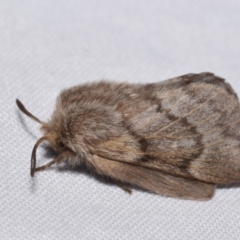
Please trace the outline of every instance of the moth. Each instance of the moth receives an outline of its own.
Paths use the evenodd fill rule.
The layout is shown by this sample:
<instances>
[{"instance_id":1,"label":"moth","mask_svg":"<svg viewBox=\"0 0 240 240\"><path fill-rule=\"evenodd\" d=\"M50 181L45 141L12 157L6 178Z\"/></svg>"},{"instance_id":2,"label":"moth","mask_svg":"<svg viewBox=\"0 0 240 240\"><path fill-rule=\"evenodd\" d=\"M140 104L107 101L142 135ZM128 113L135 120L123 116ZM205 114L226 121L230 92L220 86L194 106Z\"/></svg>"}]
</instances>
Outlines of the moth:
<instances>
[{"instance_id":1,"label":"moth","mask_svg":"<svg viewBox=\"0 0 240 240\"><path fill-rule=\"evenodd\" d=\"M206 72L198 74L188 74L157 83L143 84L118 83L103 81L76 86L61 92L56 102L56 108L50 120L46 122L41 121L27 110L20 101L16 100L19 109L34 120L40 123L43 136L36 143L32 151L31 164L31 174L32 178L35 172L47 169L52 165L64 162L73 167L83 163L90 169L98 174L110 177L120 183L125 190L131 191L125 184L132 184L155 193L171 197L198 200L206 200L212 197L217 184L227 184L240 182L240 107L237 95L229 84L223 79L211 73ZM46 140L59 155L47 164L36 168L36 153L38 146Z\"/></svg>"}]
</instances>

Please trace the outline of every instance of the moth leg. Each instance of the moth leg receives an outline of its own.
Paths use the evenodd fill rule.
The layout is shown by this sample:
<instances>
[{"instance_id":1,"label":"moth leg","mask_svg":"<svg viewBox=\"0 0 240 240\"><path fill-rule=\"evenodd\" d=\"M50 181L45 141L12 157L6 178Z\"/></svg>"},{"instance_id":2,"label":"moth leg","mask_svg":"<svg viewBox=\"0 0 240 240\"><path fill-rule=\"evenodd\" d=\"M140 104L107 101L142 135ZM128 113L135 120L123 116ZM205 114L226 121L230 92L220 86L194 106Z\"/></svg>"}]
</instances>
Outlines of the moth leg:
<instances>
[{"instance_id":1,"label":"moth leg","mask_svg":"<svg viewBox=\"0 0 240 240\"><path fill-rule=\"evenodd\" d=\"M117 183L118 185L121 189L129 194L132 194L132 190L127 187L123 182L117 180Z\"/></svg>"},{"instance_id":2,"label":"moth leg","mask_svg":"<svg viewBox=\"0 0 240 240\"><path fill-rule=\"evenodd\" d=\"M35 168L34 172L46 170L48 168L52 165L58 162L56 161L57 159L57 158L53 160L45 165L44 165L40 167Z\"/></svg>"},{"instance_id":3,"label":"moth leg","mask_svg":"<svg viewBox=\"0 0 240 240\"><path fill-rule=\"evenodd\" d=\"M110 177L117 180L135 185L156 193L159 194L171 197L178 198L197 200L207 200L212 198L215 189L215 185L210 183L202 182L197 180L191 179L187 179L180 177L171 175L152 169L126 163L117 161L111 160L94 155L92 160L97 172Z\"/></svg>"},{"instance_id":4,"label":"moth leg","mask_svg":"<svg viewBox=\"0 0 240 240\"><path fill-rule=\"evenodd\" d=\"M35 168L34 171L34 172L41 171L45 170L54 164L59 164L64 161L67 157L69 153L67 152L65 153L64 151L62 154L58 156L54 159L48 163L40 167Z\"/></svg>"}]
</instances>

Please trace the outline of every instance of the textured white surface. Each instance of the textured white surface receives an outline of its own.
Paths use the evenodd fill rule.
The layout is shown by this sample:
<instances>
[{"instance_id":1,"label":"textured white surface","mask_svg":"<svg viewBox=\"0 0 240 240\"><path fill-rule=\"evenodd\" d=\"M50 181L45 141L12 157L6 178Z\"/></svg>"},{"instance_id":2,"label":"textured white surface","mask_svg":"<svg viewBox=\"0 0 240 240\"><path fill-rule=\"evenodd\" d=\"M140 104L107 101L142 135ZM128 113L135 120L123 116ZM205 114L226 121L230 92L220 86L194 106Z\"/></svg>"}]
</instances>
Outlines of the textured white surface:
<instances>
[{"instance_id":1,"label":"textured white surface","mask_svg":"<svg viewBox=\"0 0 240 240\"><path fill-rule=\"evenodd\" d=\"M1 92L0 103L1 111L0 123L1 128L0 151L0 239L134 239L240 239L240 187L217 189L214 199L207 202L197 202L172 199L137 190L130 196L114 185L104 183L86 172L80 172L51 170L40 173L32 180L29 175L30 156L33 145L41 135L38 129L39 125L18 112L14 100L18 98L40 119L46 120L53 110L56 96L64 88L88 81L103 79L124 80L134 82L153 82L191 72L211 71L227 79L240 95L240 69L239 65L240 49L240 1L230 0L226 1L212 0L205 1L177 0L160 1L156 0L90 0L86 1L70 0L66 1L42 0L1 0L0 5L0 82ZM43 150L38 155L38 163L42 164L46 157Z\"/></svg>"}]
</instances>

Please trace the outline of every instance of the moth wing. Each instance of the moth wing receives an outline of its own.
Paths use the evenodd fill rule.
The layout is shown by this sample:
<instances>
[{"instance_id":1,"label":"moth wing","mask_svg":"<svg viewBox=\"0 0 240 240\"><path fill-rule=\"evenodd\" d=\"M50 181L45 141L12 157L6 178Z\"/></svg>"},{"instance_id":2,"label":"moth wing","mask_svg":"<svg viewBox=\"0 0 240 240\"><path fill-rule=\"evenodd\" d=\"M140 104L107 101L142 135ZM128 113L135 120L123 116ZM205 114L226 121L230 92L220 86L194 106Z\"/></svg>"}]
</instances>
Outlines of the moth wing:
<instances>
[{"instance_id":1,"label":"moth wing","mask_svg":"<svg viewBox=\"0 0 240 240\"><path fill-rule=\"evenodd\" d=\"M199 200L205 200L209 199L213 196L215 185L195 180L190 180L179 177L174 176L155 170L145 168L140 166L136 166L122 162L111 160L94 155L92 163L97 171L102 174L110 177L116 180L119 180L126 183L130 183L143 188L159 194L171 197L182 198L186 199Z\"/></svg>"},{"instance_id":2,"label":"moth wing","mask_svg":"<svg viewBox=\"0 0 240 240\"><path fill-rule=\"evenodd\" d=\"M187 85L194 83L204 83L214 85L223 88L229 94L233 96L237 99L239 98L229 83L226 82L225 79L222 78L212 73L208 72L201 72L203 73L195 74L193 73L187 74L177 77L166 80L159 83L161 85L166 89L174 89L186 86Z\"/></svg>"},{"instance_id":3,"label":"moth wing","mask_svg":"<svg viewBox=\"0 0 240 240\"><path fill-rule=\"evenodd\" d=\"M219 86L216 79L216 84L211 84L204 82L191 82L179 88L166 86L165 88L157 84L151 91L142 91L140 95L134 94L133 104L123 104L121 112L124 117L125 128L120 137L112 138L106 141L101 141L95 148L95 154L104 158L127 163L161 171L172 175L216 184L236 182L240 181L240 109L238 100L233 93L229 95L229 91L224 86Z\"/></svg>"},{"instance_id":4,"label":"moth wing","mask_svg":"<svg viewBox=\"0 0 240 240\"><path fill-rule=\"evenodd\" d=\"M131 98L126 101L122 101L118 109L123 117L123 127L120 136L112 136L108 139L99 141L94 147L92 152L103 159L107 159L119 162L124 162L134 166L132 167L140 166L147 170L148 169L156 170L177 177L187 179L191 181L196 180L216 184L236 182L240 181L240 109L238 100L235 93L230 86L222 79L217 77L210 73L204 73L200 74L195 74L185 75L178 78L168 80L163 83L151 84L143 86L140 91L130 95Z\"/></svg>"},{"instance_id":5,"label":"moth wing","mask_svg":"<svg viewBox=\"0 0 240 240\"><path fill-rule=\"evenodd\" d=\"M158 169L167 173L188 178L192 178L211 183L228 183L240 181L240 109L238 100L233 93L229 95L229 91L224 87L213 84L209 84L200 81L185 85L179 88L168 89L156 91L154 103L149 107L129 119L128 126L132 133L136 134L142 144L141 148L144 153L143 157L139 159L140 165L154 169Z\"/></svg>"}]
</instances>

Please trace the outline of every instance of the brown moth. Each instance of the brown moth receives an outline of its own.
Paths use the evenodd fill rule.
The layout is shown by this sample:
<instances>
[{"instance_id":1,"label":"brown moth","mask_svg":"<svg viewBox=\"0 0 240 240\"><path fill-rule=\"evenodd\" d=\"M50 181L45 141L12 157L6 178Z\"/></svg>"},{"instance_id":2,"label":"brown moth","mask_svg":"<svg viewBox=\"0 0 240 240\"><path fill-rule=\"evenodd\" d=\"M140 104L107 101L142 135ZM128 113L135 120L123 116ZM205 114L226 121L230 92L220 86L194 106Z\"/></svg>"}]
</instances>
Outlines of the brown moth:
<instances>
[{"instance_id":1,"label":"brown moth","mask_svg":"<svg viewBox=\"0 0 240 240\"><path fill-rule=\"evenodd\" d=\"M42 124L43 137L39 139L33 148L31 162L31 177L37 171L44 170L56 163L66 162L72 167L84 162L88 168L99 174L107 176L120 182L125 190L130 191L123 183L129 183L159 194L167 196L187 199L204 200L210 199L213 195L216 184L226 184L240 182L240 107L237 95L231 87L225 80L210 73L201 73L199 74L188 74L161 82L149 84L136 84L107 82L103 81L80 85L63 91L57 99L56 108L49 122L41 121L25 109L21 102L17 99L17 104L20 110L33 119ZM48 141L55 151L59 153L58 157L42 167L36 167L36 148L44 141Z\"/></svg>"}]
</instances>

